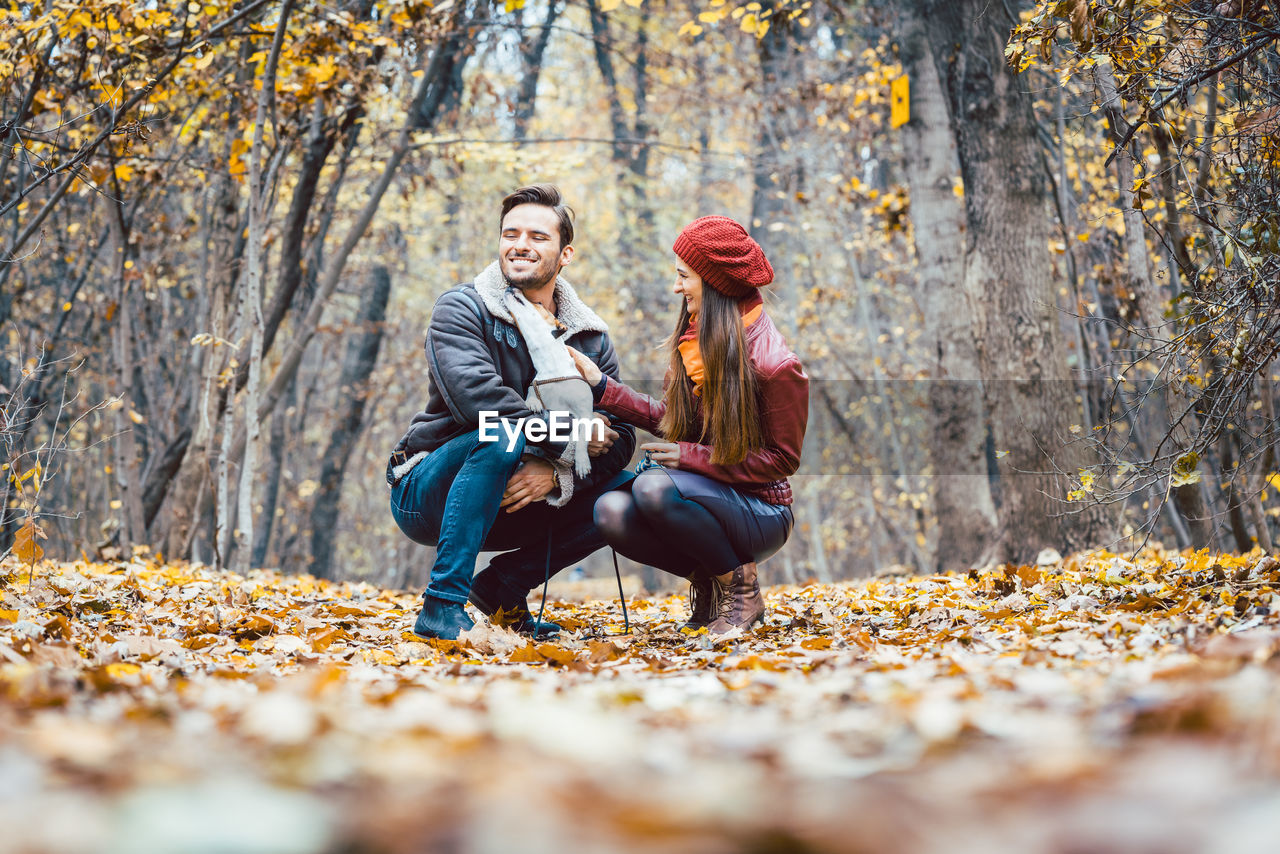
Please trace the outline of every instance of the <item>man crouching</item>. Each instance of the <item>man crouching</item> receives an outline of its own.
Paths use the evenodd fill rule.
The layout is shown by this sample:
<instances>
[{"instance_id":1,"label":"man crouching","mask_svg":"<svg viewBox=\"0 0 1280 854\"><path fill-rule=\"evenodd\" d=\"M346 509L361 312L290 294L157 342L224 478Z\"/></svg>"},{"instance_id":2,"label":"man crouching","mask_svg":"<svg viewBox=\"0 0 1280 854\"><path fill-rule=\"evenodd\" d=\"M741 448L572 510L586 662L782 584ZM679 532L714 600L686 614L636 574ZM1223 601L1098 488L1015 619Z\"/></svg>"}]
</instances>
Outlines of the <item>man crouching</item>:
<instances>
[{"instance_id":1,"label":"man crouching","mask_svg":"<svg viewBox=\"0 0 1280 854\"><path fill-rule=\"evenodd\" d=\"M468 600L484 613L533 636L553 635L560 627L533 619L526 605L528 592L552 574L606 545L591 517L595 498L633 476L623 470L635 447L634 428L590 413L589 399L572 388L576 370L561 377L566 343L596 362L604 374L618 378L618 361L604 322L582 302L559 272L574 257L572 213L551 184L521 188L502 200L499 258L473 280L445 292L434 305L425 345L429 377L428 401L396 446L387 468L392 515L403 532L416 542L438 549L414 632L425 637L452 639L475 624L463 608ZM586 444L563 426L586 418L600 419ZM472 579L479 551L503 551ZM564 411L562 401L588 401L585 412Z\"/></svg>"}]
</instances>

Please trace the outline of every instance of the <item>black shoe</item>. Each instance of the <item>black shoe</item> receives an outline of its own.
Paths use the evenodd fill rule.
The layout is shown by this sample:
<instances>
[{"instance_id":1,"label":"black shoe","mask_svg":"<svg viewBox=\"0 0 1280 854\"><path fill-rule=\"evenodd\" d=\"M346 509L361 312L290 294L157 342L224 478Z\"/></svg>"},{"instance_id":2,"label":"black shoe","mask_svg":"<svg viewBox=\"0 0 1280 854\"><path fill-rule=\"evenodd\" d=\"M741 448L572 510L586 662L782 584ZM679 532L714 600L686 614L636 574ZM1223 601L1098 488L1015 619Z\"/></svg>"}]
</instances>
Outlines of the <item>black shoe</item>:
<instances>
[{"instance_id":1,"label":"black shoe","mask_svg":"<svg viewBox=\"0 0 1280 854\"><path fill-rule=\"evenodd\" d=\"M509 620L510 628L517 633L538 640L556 638L562 629L560 625L548 620L538 620L527 609L513 614L500 610L494 617L499 620Z\"/></svg>"},{"instance_id":2,"label":"black shoe","mask_svg":"<svg viewBox=\"0 0 1280 854\"><path fill-rule=\"evenodd\" d=\"M469 601L495 624L507 627L520 634L539 639L555 637L563 628L556 623L546 620L539 621L531 613L523 600L509 601L497 591L496 586L487 584L487 575L483 572L476 576L469 594Z\"/></svg>"},{"instance_id":3,"label":"black shoe","mask_svg":"<svg viewBox=\"0 0 1280 854\"><path fill-rule=\"evenodd\" d=\"M474 627L475 623L466 613L464 605L427 595L423 597L424 603L413 628L414 633L422 637L449 640L457 640L460 633Z\"/></svg>"}]
</instances>

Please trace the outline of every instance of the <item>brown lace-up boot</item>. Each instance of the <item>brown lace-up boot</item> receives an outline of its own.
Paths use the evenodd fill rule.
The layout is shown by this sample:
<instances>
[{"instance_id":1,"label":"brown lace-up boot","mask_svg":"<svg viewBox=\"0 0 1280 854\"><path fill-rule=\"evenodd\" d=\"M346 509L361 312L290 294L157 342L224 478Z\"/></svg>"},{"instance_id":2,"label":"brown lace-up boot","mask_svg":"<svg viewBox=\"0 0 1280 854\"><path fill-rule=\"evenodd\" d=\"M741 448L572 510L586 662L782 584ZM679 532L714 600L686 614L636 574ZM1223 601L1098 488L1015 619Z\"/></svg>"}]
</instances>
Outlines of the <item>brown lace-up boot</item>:
<instances>
[{"instance_id":1,"label":"brown lace-up boot","mask_svg":"<svg viewBox=\"0 0 1280 854\"><path fill-rule=\"evenodd\" d=\"M689 601L691 612L689 620L681 626L682 629L697 630L709 625L716 616L715 607L715 597L716 585L711 578L696 578L690 578Z\"/></svg>"},{"instance_id":2,"label":"brown lace-up boot","mask_svg":"<svg viewBox=\"0 0 1280 854\"><path fill-rule=\"evenodd\" d=\"M713 578L716 596L715 609L716 618L707 626L710 634L725 634L736 628L746 630L756 623L763 621L765 610L764 603L757 579L757 568L755 562L749 562L732 571L726 581L723 576Z\"/></svg>"}]
</instances>

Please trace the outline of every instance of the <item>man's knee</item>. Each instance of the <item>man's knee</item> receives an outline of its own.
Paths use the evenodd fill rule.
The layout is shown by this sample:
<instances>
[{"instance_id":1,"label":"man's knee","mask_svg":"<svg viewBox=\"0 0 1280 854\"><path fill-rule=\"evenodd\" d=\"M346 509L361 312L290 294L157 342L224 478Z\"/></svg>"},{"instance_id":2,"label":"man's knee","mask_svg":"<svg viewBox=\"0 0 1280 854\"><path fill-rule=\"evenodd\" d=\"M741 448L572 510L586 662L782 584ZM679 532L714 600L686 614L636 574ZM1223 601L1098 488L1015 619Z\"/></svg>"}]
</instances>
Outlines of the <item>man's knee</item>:
<instances>
[{"instance_id":1,"label":"man's knee","mask_svg":"<svg viewBox=\"0 0 1280 854\"><path fill-rule=\"evenodd\" d=\"M624 492L608 492L598 498L595 503L593 510L593 519L596 526L606 538L611 539L625 530L626 518L633 502L632 496Z\"/></svg>"},{"instance_id":2,"label":"man's knee","mask_svg":"<svg viewBox=\"0 0 1280 854\"><path fill-rule=\"evenodd\" d=\"M511 436L504 431L499 431L498 439L486 440L477 433L477 446L472 454L488 460L496 461L500 464L506 464L514 468L519 462L526 448L526 440L522 430Z\"/></svg>"}]
</instances>

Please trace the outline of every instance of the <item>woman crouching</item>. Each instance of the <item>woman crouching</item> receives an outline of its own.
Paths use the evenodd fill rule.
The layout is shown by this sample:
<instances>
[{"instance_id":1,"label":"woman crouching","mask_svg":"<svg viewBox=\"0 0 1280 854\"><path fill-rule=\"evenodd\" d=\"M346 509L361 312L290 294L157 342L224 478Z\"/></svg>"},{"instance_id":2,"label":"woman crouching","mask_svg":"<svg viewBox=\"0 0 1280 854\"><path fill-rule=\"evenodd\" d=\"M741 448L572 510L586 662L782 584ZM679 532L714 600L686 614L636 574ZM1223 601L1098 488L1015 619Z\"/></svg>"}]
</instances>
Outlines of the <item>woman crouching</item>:
<instances>
[{"instance_id":1,"label":"woman crouching","mask_svg":"<svg viewBox=\"0 0 1280 854\"><path fill-rule=\"evenodd\" d=\"M711 216L696 219L677 237L674 292L682 298L678 322L667 346L671 357L660 402L602 374L592 361L573 351L580 373L593 386L597 407L666 441L642 445L649 468L624 486L600 496L594 507L595 522L611 547L627 557L689 579L691 616L685 627L722 634L763 621L765 609L757 577L757 564L780 549L793 529L792 490L786 478L797 471L807 422L808 380L799 361L765 311L758 289L773 282L773 270L759 245L732 218Z\"/></svg>"}]
</instances>

